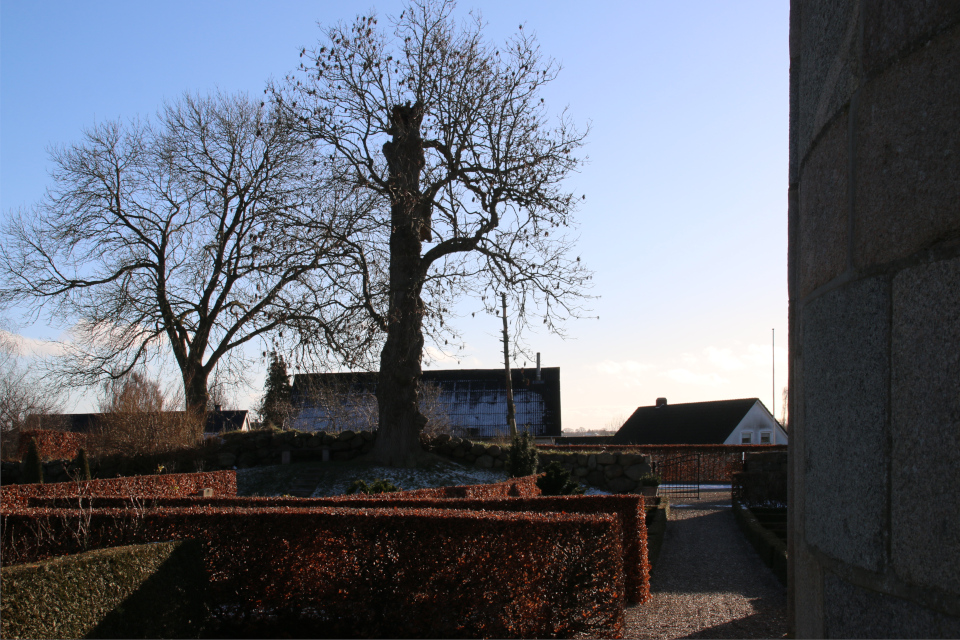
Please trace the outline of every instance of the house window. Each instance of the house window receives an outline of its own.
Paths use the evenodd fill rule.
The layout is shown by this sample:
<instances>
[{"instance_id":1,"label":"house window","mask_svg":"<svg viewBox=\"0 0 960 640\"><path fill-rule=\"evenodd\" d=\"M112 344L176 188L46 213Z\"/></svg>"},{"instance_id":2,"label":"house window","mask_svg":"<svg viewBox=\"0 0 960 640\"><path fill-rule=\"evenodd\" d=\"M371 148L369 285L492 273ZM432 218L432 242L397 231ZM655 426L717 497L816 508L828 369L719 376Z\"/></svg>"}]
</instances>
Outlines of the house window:
<instances>
[{"instance_id":1,"label":"house window","mask_svg":"<svg viewBox=\"0 0 960 640\"><path fill-rule=\"evenodd\" d=\"M748 432L742 432L741 435L741 443L744 444L751 444L752 440L752 434Z\"/></svg>"},{"instance_id":2,"label":"house window","mask_svg":"<svg viewBox=\"0 0 960 640\"><path fill-rule=\"evenodd\" d=\"M760 437L760 444L771 444L771 432L761 432Z\"/></svg>"}]
</instances>

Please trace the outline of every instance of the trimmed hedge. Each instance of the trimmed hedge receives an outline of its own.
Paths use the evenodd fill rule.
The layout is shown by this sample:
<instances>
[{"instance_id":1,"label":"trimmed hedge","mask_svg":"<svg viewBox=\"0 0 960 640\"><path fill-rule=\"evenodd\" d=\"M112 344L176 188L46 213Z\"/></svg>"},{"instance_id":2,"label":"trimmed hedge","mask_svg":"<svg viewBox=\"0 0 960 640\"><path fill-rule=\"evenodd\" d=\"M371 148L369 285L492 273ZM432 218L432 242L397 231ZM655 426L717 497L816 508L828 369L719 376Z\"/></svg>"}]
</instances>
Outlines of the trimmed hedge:
<instances>
[{"instance_id":1,"label":"trimmed hedge","mask_svg":"<svg viewBox=\"0 0 960 640\"><path fill-rule=\"evenodd\" d=\"M787 586L787 548L785 543L773 533L764 527L747 507L734 499L732 502L734 515L744 534L764 562L773 572L783 585Z\"/></svg>"},{"instance_id":2,"label":"trimmed hedge","mask_svg":"<svg viewBox=\"0 0 960 640\"><path fill-rule=\"evenodd\" d=\"M149 509L139 513L135 526L130 526L130 514L118 509L64 510L54 509L6 509L0 514L4 557L9 557L14 542L43 524L52 534L36 542L36 558L72 552L78 544L68 532L87 524L91 547L195 537L203 542L215 614L222 623L219 634L275 635L278 629L292 636L357 637L567 637L575 635L618 638L622 632L625 595L621 519L609 514L475 512L449 509L368 508L356 509L322 507L226 508L199 506L175 509Z\"/></svg>"},{"instance_id":3,"label":"trimmed hedge","mask_svg":"<svg viewBox=\"0 0 960 640\"><path fill-rule=\"evenodd\" d=\"M208 579L204 571L201 545L195 541L171 542L97 550L34 564L3 567L0 571L3 595L0 605L0 635L5 638L73 638L92 637L111 638L198 637L207 614Z\"/></svg>"},{"instance_id":4,"label":"trimmed hedge","mask_svg":"<svg viewBox=\"0 0 960 640\"><path fill-rule=\"evenodd\" d=\"M36 439L39 454L42 460L71 459L77 455L78 449L86 445L86 434L65 431L45 430L25 430L20 432L17 454L17 459L22 459L26 453L27 448L31 439Z\"/></svg>"},{"instance_id":5,"label":"trimmed hedge","mask_svg":"<svg viewBox=\"0 0 960 640\"><path fill-rule=\"evenodd\" d=\"M0 485L0 508L11 508L28 503L26 498L37 497L78 497L82 496L125 497L178 497L202 494L203 489L212 488L215 496L236 496L236 471L230 471L142 476L92 480L85 482L75 482L47 484Z\"/></svg>"},{"instance_id":6,"label":"trimmed hedge","mask_svg":"<svg viewBox=\"0 0 960 640\"><path fill-rule=\"evenodd\" d=\"M185 508L193 505L218 508L299 508L338 507L368 509L422 508L455 510L547 513L610 514L619 518L622 536L621 540L627 599L632 602L642 603L650 600L650 567L644 502L642 496L613 495L579 496L539 496L519 498L461 498L457 499L408 497L397 499L398 492L365 497L357 495L317 498L262 497L250 498L162 498L155 501L155 506L169 508ZM75 506L61 500L31 499L30 507L71 508ZM89 505L96 509L125 507L124 501L114 498L95 499Z\"/></svg>"}]
</instances>

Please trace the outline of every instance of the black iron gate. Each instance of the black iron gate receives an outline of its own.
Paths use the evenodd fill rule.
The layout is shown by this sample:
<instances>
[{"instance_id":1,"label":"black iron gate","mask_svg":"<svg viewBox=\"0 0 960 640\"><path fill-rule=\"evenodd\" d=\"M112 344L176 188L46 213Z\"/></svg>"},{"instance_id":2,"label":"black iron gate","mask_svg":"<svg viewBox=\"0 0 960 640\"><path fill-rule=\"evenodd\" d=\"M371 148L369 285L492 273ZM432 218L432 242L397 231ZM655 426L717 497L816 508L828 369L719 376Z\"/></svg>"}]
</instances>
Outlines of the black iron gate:
<instances>
[{"instance_id":1,"label":"black iron gate","mask_svg":"<svg viewBox=\"0 0 960 640\"><path fill-rule=\"evenodd\" d=\"M699 453L676 456L666 459L659 465L658 472L661 478L660 495L676 498L699 499L700 483L700 473L701 461Z\"/></svg>"}]
</instances>

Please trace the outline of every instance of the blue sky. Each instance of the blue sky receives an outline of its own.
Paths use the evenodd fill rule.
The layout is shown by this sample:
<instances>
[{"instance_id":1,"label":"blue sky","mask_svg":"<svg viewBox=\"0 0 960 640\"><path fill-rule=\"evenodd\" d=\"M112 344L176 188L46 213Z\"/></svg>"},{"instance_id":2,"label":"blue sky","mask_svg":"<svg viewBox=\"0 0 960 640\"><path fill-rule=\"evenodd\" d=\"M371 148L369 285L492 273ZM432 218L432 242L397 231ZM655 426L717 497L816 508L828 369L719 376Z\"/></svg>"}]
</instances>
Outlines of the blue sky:
<instances>
[{"instance_id":1,"label":"blue sky","mask_svg":"<svg viewBox=\"0 0 960 640\"><path fill-rule=\"evenodd\" d=\"M568 323L569 340L532 333L530 350L542 352L543 366L560 366L564 429L599 429L664 395L672 403L757 396L771 407L771 328L777 331L776 400L778 417L787 368L787 256L788 0L652 2L460 2L458 14L479 7L487 23L487 37L500 42L522 24L537 35L544 53L561 61L564 69L545 95L553 110L567 106L575 120L593 127L586 148L590 163L570 181L570 189L588 196L579 213L580 256L595 273L594 319ZM319 27L375 10L381 18L401 12L402 2L206 1L153 3L99 1L75 2L3 0L0 6L0 216L40 200L49 181L48 147L77 140L83 128L104 120L149 116L184 92L262 92L266 82L296 69L299 47L318 41ZM502 367L497 317L466 314L458 323L468 348L460 362L440 359L431 367ZM71 321L53 325L42 319L19 330L29 340L57 339ZM251 408L262 387L262 371L253 371L249 387L235 392L238 408ZM94 395L75 395L71 409L88 409ZM15 311L6 315L23 325Z\"/></svg>"}]
</instances>

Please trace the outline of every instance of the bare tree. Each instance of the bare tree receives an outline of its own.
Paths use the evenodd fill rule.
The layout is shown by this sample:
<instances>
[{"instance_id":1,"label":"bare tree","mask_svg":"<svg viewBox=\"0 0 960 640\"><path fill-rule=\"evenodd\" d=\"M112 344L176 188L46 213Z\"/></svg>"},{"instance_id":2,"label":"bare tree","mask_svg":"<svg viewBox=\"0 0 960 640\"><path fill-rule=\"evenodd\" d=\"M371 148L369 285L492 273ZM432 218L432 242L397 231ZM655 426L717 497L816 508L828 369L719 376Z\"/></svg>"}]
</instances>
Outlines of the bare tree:
<instances>
[{"instance_id":1,"label":"bare tree","mask_svg":"<svg viewBox=\"0 0 960 640\"><path fill-rule=\"evenodd\" d=\"M235 372L246 366L240 347L254 339L286 345L330 365L363 366L382 340L350 289L369 272L354 248L370 231L368 196L324 178L312 150L272 107L236 95L205 98L187 96L164 107L153 123L102 123L86 131L81 143L52 151L54 185L43 202L29 211L20 211L5 225L0 253L0 307L24 304L34 313L44 310L53 321L74 322L75 341L64 344L68 356L57 372L68 385L94 385L105 379L119 379L140 366L171 353L182 377L185 405L198 414L207 406L208 378L216 367Z\"/></svg>"},{"instance_id":2,"label":"bare tree","mask_svg":"<svg viewBox=\"0 0 960 640\"><path fill-rule=\"evenodd\" d=\"M540 90L557 76L559 65L541 56L535 39L522 29L499 48L484 41L480 16L458 25L452 16L455 4L449 0L414 0L385 32L372 15L330 28L317 48L302 50L300 70L273 94L302 133L320 145L332 176L351 192L371 194L383 223L380 240L372 245L388 251L385 284L369 278L362 289L370 319L387 337L381 354L378 386L379 432L373 456L388 464L405 464L422 453L418 436L428 420L419 409L418 398L425 333L442 348L453 331L448 322L452 303L464 294L476 295L492 313L502 291L512 298L517 330L533 322L559 332L558 319L578 315L590 275L572 252L572 239L563 233L579 200L563 188L563 180L582 163L575 155L584 138L564 113L551 124ZM368 256L366 264L382 264L382 253Z\"/></svg>"},{"instance_id":3,"label":"bare tree","mask_svg":"<svg viewBox=\"0 0 960 640\"><path fill-rule=\"evenodd\" d=\"M16 451L16 445L20 432L26 425L28 416L58 413L62 410L61 395L56 387L43 379L21 361L19 347L11 335L4 330L0 330L0 440L4 453Z\"/></svg>"},{"instance_id":4,"label":"bare tree","mask_svg":"<svg viewBox=\"0 0 960 640\"><path fill-rule=\"evenodd\" d=\"M98 454L120 453L128 455L166 451L195 444L202 437L203 425L194 413L178 410L182 405L182 397L177 394L167 395L159 382L150 378L141 371L133 371L121 378L108 380L103 383L99 407L100 412L93 436L95 448Z\"/></svg>"}]
</instances>

